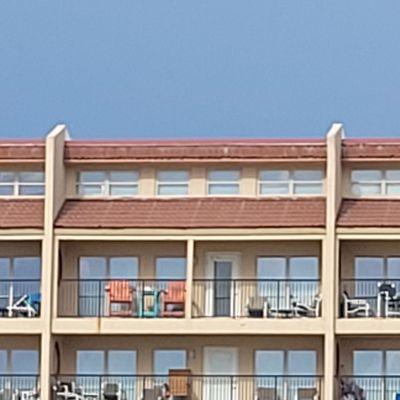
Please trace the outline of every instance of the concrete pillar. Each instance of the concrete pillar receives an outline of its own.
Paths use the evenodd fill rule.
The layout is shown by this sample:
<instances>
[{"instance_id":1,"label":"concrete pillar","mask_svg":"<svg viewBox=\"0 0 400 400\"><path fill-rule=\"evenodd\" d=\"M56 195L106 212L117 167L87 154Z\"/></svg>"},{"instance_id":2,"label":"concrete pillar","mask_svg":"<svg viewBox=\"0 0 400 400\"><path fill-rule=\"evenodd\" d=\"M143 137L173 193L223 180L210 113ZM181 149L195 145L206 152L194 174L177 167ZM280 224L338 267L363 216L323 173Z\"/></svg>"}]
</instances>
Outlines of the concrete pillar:
<instances>
[{"instance_id":1,"label":"concrete pillar","mask_svg":"<svg viewBox=\"0 0 400 400\"><path fill-rule=\"evenodd\" d=\"M188 239L187 242L186 257L187 261L186 272L186 286L185 309L185 318L191 319L192 315L192 302L193 280L193 276L194 254L194 239Z\"/></svg>"}]
</instances>

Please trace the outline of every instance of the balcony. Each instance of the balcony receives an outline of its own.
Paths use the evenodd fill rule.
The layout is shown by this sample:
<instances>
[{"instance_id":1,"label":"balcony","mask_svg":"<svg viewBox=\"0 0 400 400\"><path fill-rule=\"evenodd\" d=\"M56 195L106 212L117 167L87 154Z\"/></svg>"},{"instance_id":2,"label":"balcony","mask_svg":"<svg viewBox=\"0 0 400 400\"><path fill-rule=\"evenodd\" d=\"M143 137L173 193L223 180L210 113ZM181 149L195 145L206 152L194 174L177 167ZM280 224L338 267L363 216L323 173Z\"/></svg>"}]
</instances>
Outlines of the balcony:
<instances>
[{"instance_id":1,"label":"balcony","mask_svg":"<svg viewBox=\"0 0 400 400\"><path fill-rule=\"evenodd\" d=\"M341 316L345 318L366 318L370 317L391 318L400 317L400 280L392 279L385 280L379 279L346 279L341 281L340 285L341 303Z\"/></svg>"},{"instance_id":2,"label":"balcony","mask_svg":"<svg viewBox=\"0 0 400 400\"><path fill-rule=\"evenodd\" d=\"M59 288L58 317L107 317L140 318L184 318L185 314L186 281L182 280L130 280L124 279L100 280L84 279L86 280L66 279L60 282Z\"/></svg>"},{"instance_id":3,"label":"balcony","mask_svg":"<svg viewBox=\"0 0 400 400\"><path fill-rule=\"evenodd\" d=\"M153 400L177 398L181 399L216 400L234 400L245 399L268 400L305 400L322 398L322 376L295 376L217 375L213 376L207 375L192 375L190 370L170 370L169 375L127 375L123 376L107 375L52 375L52 388L53 400L65 400L66 398L98 400Z\"/></svg>"},{"instance_id":4,"label":"balcony","mask_svg":"<svg viewBox=\"0 0 400 400\"><path fill-rule=\"evenodd\" d=\"M39 375L18 375L0 375L0 397L3 399L9 399L32 400L39 398Z\"/></svg>"},{"instance_id":5,"label":"balcony","mask_svg":"<svg viewBox=\"0 0 400 400\"><path fill-rule=\"evenodd\" d=\"M358 376L352 375L341 376L339 380L339 398L343 398L347 395L345 398L364 398L374 400L396 400L400 394L400 376L372 376L360 375Z\"/></svg>"},{"instance_id":6,"label":"balcony","mask_svg":"<svg viewBox=\"0 0 400 400\"><path fill-rule=\"evenodd\" d=\"M40 295L41 281L38 279L28 279L24 280L18 279L20 280L0 280L0 317L19 318L32 318L40 316L41 294Z\"/></svg>"},{"instance_id":7,"label":"balcony","mask_svg":"<svg viewBox=\"0 0 400 400\"><path fill-rule=\"evenodd\" d=\"M193 305L192 314L194 318L215 317L246 318L284 318L307 317L315 318L321 316L320 279L300 280L290 279L282 280L220 279L195 279L193 283Z\"/></svg>"}]
</instances>

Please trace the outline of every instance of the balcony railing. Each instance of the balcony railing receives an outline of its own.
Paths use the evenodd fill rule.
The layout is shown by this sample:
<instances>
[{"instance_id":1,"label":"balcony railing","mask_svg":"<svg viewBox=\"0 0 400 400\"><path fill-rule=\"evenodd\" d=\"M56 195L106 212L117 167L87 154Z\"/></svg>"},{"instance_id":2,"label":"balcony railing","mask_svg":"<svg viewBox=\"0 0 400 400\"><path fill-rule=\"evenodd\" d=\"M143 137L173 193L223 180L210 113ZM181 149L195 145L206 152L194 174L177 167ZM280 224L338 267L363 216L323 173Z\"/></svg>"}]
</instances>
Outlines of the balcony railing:
<instances>
[{"instance_id":1,"label":"balcony railing","mask_svg":"<svg viewBox=\"0 0 400 400\"><path fill-rule=\"evenodd\" d=\"M135 280L119 279L109 280L62 280L59 285L58 302L58 317L121 317L144 318L183 318L185 314L186 281L180 280Z\"/></svg>"},{"instance_id":2,"label":"balcony railing","mask_svg":"<svg viewBox=\"0 0 400 400\"><path fill-rule=\"evenodd\" d=\"M321 315L320 280L268 280L232 279L228 280L218 279L195 279L193 283L193 308L192 313L193 317L242 317L257 318L274 317L278 318L305 317L317 317Z\"/></svg>"},{"instance_id":3,"label":"balcony railing","mask_svg":"<svg viewBox=\"0 0 400 400\"><path fill-rule=\"evenodd\" d=\"M36 317L40 316L40 309L41 299L40 290L41 284L40 280L0 280L0 317Z\"/></svg>"},{"instance_id":4,"label":"balcony railing","mask_svg":"<svg viewBox=\"0 0 400 400\"><path fill-rule=\"evenodd\" d=\"M339 399L362 398L369 400L397 400L397 395L400 395L400 376L356 376L342 376L339 381Z\"/></svg>"},{"instance_id":5,"label":"balcony railing","mask_svg":"<svg viewBox=\"0 0 400 400\"><path fill-rule=\"evenodd\" d=\"M33 400L39 398L39 384L38 386L39 377L36 375L0 375L0 397L3 399L10 399Z\"/></svg>"},{"instance_id":6,"label":"balcony railing","mask_svg":"<svg viewBox=\"0 0 400 400\"><path fill-rule=\"evenodd\" d=\"M322 376L244 376L222 375L218 376L200 375L169 375L165 376L145 375L106 376L82 375L58 375L52 377L52 386L53 400L63 400L67 398L74 398L96 400L145 400L174 399L219 400L294 400L322 399ZM71 393L76 393L79 397L74 397Z\"/></svg>"},{"instance_id":7,"label":"balcony railing","mask_svg":"<svg viewBox=\"0 0 400 400\"><path fill-rule=\"evenodd\" d=\"M366 279L342 279L340 283L340 291L341 313L341 317L400 317L400 280Z\"/></svg>"}]
</instances>

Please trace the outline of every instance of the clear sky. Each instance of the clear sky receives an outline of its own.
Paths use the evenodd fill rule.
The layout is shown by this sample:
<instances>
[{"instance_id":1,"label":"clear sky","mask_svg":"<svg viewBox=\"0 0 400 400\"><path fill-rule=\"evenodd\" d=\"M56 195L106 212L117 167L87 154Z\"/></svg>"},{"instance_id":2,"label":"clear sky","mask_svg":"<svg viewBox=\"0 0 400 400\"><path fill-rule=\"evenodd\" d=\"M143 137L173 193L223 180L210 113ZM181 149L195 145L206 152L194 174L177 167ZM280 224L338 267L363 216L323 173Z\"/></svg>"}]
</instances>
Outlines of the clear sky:
<instances>
[{"instance_id":1,"label":"clear sky","mask_svg":"<svg viewBox=\"0 0 400 400\"><path fill-rule=\"evenodd\" d=\"M322 137L333 121L344 122L348 136L400 136L400 0L50 0L1 0L0 5L0 138L42 137L56 123L65 122L75 139L96 138L147 139L151 138L270 137L294 136Z\"/></svg>"}]
</instances>

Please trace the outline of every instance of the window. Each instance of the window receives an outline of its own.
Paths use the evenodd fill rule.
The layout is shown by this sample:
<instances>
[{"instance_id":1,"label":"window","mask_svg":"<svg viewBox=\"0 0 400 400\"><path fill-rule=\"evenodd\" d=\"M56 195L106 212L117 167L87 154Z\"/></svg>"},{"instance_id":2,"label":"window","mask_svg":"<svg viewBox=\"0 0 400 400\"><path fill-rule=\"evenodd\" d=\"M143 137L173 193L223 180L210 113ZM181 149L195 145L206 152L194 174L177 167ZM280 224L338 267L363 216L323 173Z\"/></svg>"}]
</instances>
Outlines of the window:
<instances>
[{"instance_id":1,"label":"window","mask_svg":"<svg viewBox=\"0 0 400 400\"><path fill-rule=\"evenodd\" d=\"M133 196L138 194L138 186L139 174L135 171L82 171L78 173L77 188L77 192L79 195L96 196Z\"/></svg>"},{"instance_id":2,"label":"window","mask_svg":"<svg viewBox=\"0 0 400 400\"><path fill-rule=\"evenodd\" d=\"M78 375L119 375L123 376L134 375L136 372L136 351L126 350L79 350L77 353L77 364L76 369Z\"/></svg>"},{"instance_id":3,"label":"window","mask_svg":"<svg viewBox=\"0 0 400 400\"><path fill-rule=\"evenodd\" d=\"M259 176L259 191L260 195L318 195L323 193L323 171L319 170L296 170L292 171L286 170L261 170Z\"/></svg>"},{"instance_id":4,"label":"window","mask_svg":"<svg viewBox=\"0 0 400 400\"><path fill-rule=\"evenodd\" d=\"M188 195L189 179L189 175L188 171L178 170L167 170L165 171L159 171L157 174L157 195L164 196L181 196Z\"/></svg>"},{"instance_id":5,"label":"window","mask_svg":"<svg viewBox=\"0 0 400 400\"><path fill-rule=\"evenodd\" d=\"M23 172L0 171L0 196L39 196L44 195L44 172L39 171Z\"/></svg>"},{"instance_id":6,"label":"window","mask_svg":"<svg viewBox=\"0 0 400 400\"><path fill-rule=\"evenodd\" d=\"M157 279L167 279L186 280L186 258L182 257L158 257L156 261L156 275Z\"/></svg>"},{"instance_id":7,"label":"window","mask_svg":"<svg viewBox=\"0 0 400 400\"><path fill-rule=\"evenodd\" d=\"M241 174L239 170L213 170L208 172L208 195L236 195L240 193L240 187L239 183Z\"/></svg>"},{"instance_id":8,"label":"window","mask_svg":"<svg viewBox=\"0 0 400 400\"><path fill-rule=\"evenodd\" d=\"M305 304L311 304L319 291L319 261L317 257L259 257L257 261L257 275L259 280L258 289L260 295L268 297L270 303L273 310L288 307L293 299Z\"/></svg>"},{"instance_id":9,"label":"window","mask_svg":"<svg viewBox=\"0 0 400 400\"><path fill-rule=\"evenodd\" d=\"M155 350L154 353L153 367L153 371L155 375L168 375L170 369L185 369L187 364L187 359L186 350Z\"/></svg>"},{"instance_id":10,"label":"window","mask_svg":"<svg viewBox=\"0 0 400 400\"><path fill-rule=\"evenodd\" d=\"M395 196L400 195L400 170L352 170L351 177L352 191L355 196L373 196L384 195Z\"/></svg>"},{"instance_id":11,"label":"window","mask_svg":"<svg viewBox=\"0 0 400 400\"><path fill-rule=\"evenodd\" d=\"M10 350L0 349L0 375L13 374L33 375L37 375L39 371L39 355L38 351L34 350L24 350L16 349Z\"/></svg>"}]
</instances>

